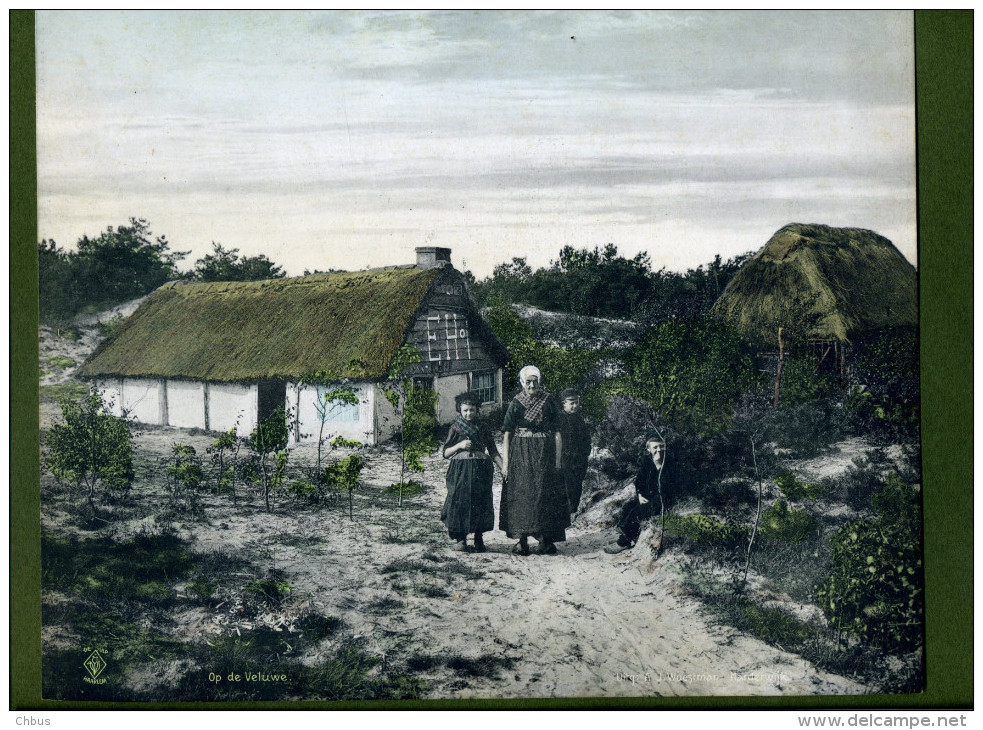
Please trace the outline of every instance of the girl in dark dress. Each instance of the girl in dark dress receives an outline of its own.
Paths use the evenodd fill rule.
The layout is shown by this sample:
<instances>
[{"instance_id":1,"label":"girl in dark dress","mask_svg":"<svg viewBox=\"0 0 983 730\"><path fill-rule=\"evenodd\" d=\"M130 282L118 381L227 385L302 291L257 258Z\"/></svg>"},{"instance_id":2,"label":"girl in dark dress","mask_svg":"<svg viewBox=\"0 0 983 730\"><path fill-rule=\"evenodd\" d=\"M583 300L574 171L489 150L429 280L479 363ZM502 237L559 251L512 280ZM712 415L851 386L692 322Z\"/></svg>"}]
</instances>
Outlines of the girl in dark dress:
<instances>
[{"instance_id":1,"label":"girl in dark dress","mask_svg":"<svg viewBox=\"0 0 983 730\"><path fill-rule=\"evenodd\" d=\"M526 366L520 372L520 380L523 390L510 403L503 422L504 440L503 486L500 509L499 526L509 537L519 539L512 552L522 555L529 555L528 537L533 535L540 543L539 554L555 554L557 550L554 543L565 540L565 528L570 526L569 505L563 481L558 474L561 464L562 438L558 430L556 405L541 385L541 373L535 366Z\"/></svg>"},{"instance_id":2,"label":"girl in dark dress","mask_svg":"<svg viewBox=\"0 0 983 730\"><path fill-rule=\"evenodd\" d=\"M582 495L583 484L587 471L589 458L591 451L591 432L581 412L581 401L579 392L571 388L562 391L558 400L562 407L558 415L559 421L558 429L562 436L562 474L568 499L570 512L573 516L578 510Z\"/></svg>"},{"instance_id":3,"label":"girl in dark dress","mask_svg":"<svg viewBox=\"0 0 983 730\"><path fill-rule=\"evenodd\" d=\"M470 533L474 533L474 548L476 552L485 552L482 532L494 529L494 512L492 492L493 460L502 471L502 462L491 433L480 419L480 398L477 393L467 392L456 397L456 404L459 415L450 428L442 452L443 458L451 460L446 477L447 494L441 515L450 536L455 541L454 550L463 552L467 550L466 536Z\"/></svg>"}]
</instances>

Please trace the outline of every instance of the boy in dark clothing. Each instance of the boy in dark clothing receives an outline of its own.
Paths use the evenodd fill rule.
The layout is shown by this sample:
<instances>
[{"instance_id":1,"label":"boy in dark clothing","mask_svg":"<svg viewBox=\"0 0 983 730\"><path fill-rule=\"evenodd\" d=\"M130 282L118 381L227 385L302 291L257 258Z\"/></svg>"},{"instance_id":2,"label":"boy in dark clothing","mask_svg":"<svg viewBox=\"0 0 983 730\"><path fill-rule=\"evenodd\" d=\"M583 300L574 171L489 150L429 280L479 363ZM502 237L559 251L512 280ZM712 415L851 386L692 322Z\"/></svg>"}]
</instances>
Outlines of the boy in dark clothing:
<instances>
[{"instance_id":1,"label":"boy in dark clothing","mask_svg":"<svg viewBox=\"0 0 983 730\"><path fill-rule=\"evenodd\" d=\"M591 451L591 435L590 430L581 413L580 394L575 389L569 388L561 392L559 398L562 409L559 415L559 430L562 436L561 468L571 516L577 512L581 498L583 482L586 475L588 459Z\"/></svg>"},{"instance_id":2,"label":"boy in dark clothing","mask_svg":"<svg viewBox=\"0 0 983 730\"><path fill-rule=\"evenodd\" d=\"M616 543L605 548L605 552L615 554L631 548L637 540L641 530L641 522L670 508L673 503L673 495L668 481L664 478L666 455L665 441L658 432L650 432L645 443L646 454L642 457L635 480L636 496L623 506L617 525L621 534Z\"/></svg>"}]
</instances>

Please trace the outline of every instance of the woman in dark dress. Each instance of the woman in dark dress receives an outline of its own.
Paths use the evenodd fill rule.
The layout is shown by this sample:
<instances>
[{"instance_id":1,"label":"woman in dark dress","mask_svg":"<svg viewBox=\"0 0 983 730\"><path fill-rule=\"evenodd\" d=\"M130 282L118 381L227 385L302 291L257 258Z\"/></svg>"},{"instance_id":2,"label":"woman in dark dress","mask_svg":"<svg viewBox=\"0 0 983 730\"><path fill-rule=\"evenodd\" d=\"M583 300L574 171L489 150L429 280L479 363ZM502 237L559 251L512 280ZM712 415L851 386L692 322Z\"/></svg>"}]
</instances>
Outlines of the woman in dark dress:
<instances>
[{"instance_id":1,"label":"woman in dark dress","mask_svg":"<svg viewBox=\"0 0 983 730\"><path fill-rule=\"evenodd\" d=\"M463 552L467 550L466 538L469 533L474 533L474 548L476 552L485 552L483 532L494 529L494 512L492 490L493 472L492 461L502 470L503 464L491 433L480 419L480 398L477 393L467 392L456 397L456 404L459 415L450 428L442 452L443 458L451 460L446 477L447 493L441 516L450 536L455 542L454 550Z\"/></svg>"},{"instance_id":2,"label":"woman in dark dress","mask_svg":"<svg viewBox=\"0 0 983 730\"><path fill-rule=\"evenodd\" d=\"M528 536L539 540L539 554L556 554L555 542L565 541L565 528L570 526L569 506L563 481L559 474L562 452L562 439L558 429L556 405L542 386L540 371L534 366L526 366L520 372L520 383L523 389L510 403L504 419L503 485L500 509L499 526L510 538L519 539L512 552L522 555L529 555Z\"/></svg>"}]
</instances>

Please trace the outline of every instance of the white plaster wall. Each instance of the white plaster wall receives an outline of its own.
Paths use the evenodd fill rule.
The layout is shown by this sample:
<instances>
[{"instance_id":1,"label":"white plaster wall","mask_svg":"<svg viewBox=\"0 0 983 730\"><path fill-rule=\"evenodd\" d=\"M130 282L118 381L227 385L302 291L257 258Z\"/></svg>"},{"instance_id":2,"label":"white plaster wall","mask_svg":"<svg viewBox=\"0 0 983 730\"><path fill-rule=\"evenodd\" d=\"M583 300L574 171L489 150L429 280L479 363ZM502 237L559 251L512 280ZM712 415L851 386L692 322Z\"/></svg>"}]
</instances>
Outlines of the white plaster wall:
<instances>
[{"instance_id":1,"label":"white plaster wall","mask_svg":"<svg viewBox=\"0 0 983 730\"><path fill-rule=\"evenodd\" d=\"M437 414L437 420L439 424L447 424L453 422L457 415L455 404L455 396L468 391L468 373L450 375L445 377L436 377L434 381L434 388L438 395Z\"/></svg>"},{"instance_id":2,"label":"white plaster wall","mask_svg":"<svg viewBox=\"0 0 983 730\"><path fill-rule=\"evenodd\" d=\"M287 410L289 422L289 427L288 446L292 446L298 443L300 437L299 418L299 403L301 387L296 383L289 382L286 384L285 397L285 405Z\"/></svg>"},{"instance_id":3,"label":"white plaster wall","mask_svg":"<svg viewBox=\"0 0 983 730\"><path fill-rule=\"evenodd\" d=\"M257 426L258 393L256 385L243 385L223 383L209 383L208 404L208 423L210 431L223 432L237 426L238 420L237 434L248 435Z\"/></svg>"},{"instance_id":4,"label":"white plaster wall","mask_svg":"<svg viewBox=\"0 0 983 730\"><path fill-rule=\"evenodd\" d=\"M320 435L328 441L337 436L357 440L366 445L373 445L375 441L373 418L374 411L375 389L371 384L365 383L352 387L359 396L358 421L340 421L326 420L322 433L321 423L316 406L318 396L316 387L306 386L297 388L297 417L300 443L317 443ZM288 386L288 400L290 389Z\"/></svg>"},{"instance_id":5,"label":"white plaster wall","mask_svg":"<svg viewBox=\"0 0 983 730\"><path fill-rule=\"evenodd\" d=\"M206 429L205 410L205 383L198 381L187 381L169 380L166 384L168 426Z\"/></svg>"},{"instance_id":6,"label":"white plaster wall","mask_svg":"<svg viewBox=\"0 0 983 730\"><path fill-rule=\"evenodd\" d=\"M120 380L116 379L110 380L97 380L92 383L92 389L100 394L104 404L114 416L122 416L122 384Z\"/></svg>"},{"instance_id":7,"label":"white plaster wall","mask_svg":"<svg viewBox=\"0 0 983 730\"><path fill-rule=\"evenodd\" d=\"M127 378L123 380L121 402L123 410L127 412L128 417L141 423L162 425L163 407L163 392L162 381L145 379Z\"/></svg>"}]
</instances>

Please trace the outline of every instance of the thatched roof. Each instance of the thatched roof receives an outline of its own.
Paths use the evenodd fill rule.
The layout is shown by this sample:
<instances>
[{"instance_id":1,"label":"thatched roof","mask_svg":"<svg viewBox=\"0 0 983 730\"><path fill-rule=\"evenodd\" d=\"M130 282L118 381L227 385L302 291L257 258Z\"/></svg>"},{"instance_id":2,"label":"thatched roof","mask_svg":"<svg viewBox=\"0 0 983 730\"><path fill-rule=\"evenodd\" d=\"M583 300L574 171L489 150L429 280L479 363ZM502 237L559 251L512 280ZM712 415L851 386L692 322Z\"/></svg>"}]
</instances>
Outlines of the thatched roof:
<instances>
[{"instance_id":1,"label":"thatched roof","mask_svg":"<svg viewBox=\"0 0 983 730\"><path fill-rule=\"evenodd\" d=\"M714 306L714 313L729 318L751 342L776 344L778 326L794 329L801 327L809 338L847 342L866 332L889 327L915 324L917 320L917 285L915 269L889 240L869 230L854 228L835 228L823 225L790 224L777 231L764 247L750 259L730 282Z\"/></svg>"},{"instance_id":2,"label":"thatched roof","mask_svg":"<svg viewBox=\"0 0 983 730\"><path fill-rule=\"evenodd\" d=\"M78 372L83 377L115 376L173 378L243 382L270 379L292 379L314 370L332 371L344 376L374 379L384 376L395 351L403 344L414 315L443 269L436 267L347 272L254 282L168 283L156 290L94 353Z\"/></svg>"}]
</instances>

